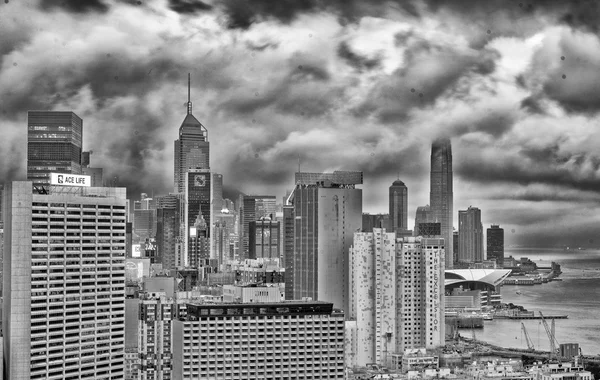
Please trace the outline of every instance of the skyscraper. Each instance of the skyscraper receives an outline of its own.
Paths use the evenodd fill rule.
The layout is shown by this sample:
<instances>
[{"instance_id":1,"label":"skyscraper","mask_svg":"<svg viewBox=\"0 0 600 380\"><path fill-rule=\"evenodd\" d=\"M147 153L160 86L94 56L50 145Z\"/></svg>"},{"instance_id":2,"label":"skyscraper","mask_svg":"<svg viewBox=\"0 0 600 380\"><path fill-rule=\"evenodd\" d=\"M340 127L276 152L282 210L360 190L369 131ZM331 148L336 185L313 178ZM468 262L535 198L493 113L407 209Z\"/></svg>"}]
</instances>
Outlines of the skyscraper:
<instances>
[{"instance_id":1,"label":"skyscraper","mask_svg":"<svg viewBox=\"0 0 600 380\"><path fill-rule=\"evenodd\" d=\"M185 188L186 174L189 169L210 169L209 158L209 153L208 130L192 115L192 103L190 99L190 78L188 74L188 92L187 113L185 118L179 129L179 139L175 141L174 174L175 193L185 193Z\"/></svg>"},{"instance_id":2,"label":"skyscraper","mask_svg":"<svg viewBox=\"0 0 600 380\"><path fill-rule=\"evenodd\" d=\"M407 222L408 218L408 190L405 184L398 179L392 183L392 184L389 188L389 231L407 230L408 226Z\"/></svg>"},{"instance_id":3,"label":"skyscraper","mask_svg":"<svg viewBox=\"0 0 600 380\"><path fill-rule=\"evenodd\" d=\"M430 191L430 204L433 221L441 223L441 236L445 241L446 250L445 255L446 268L450 270L453 266L453 189L452 158L451 141L448 139L438 139L432 143L431 160Z\"/></svg>"},{"instance_id":4,"label":"skyscraper","mask_svg":"<svg viewBox=\"0 0 600 380\"><path fill-rule=\"evenodd\" d=\"M276 212L276 196L272 195L243 195L241 198L240 223L240 232L241 237L240 242L241 249L240 258L245 259L249 258L249 242L250 236L249 227L249 223L259 220L262 217L274 217Z\"/></svg>"},{"instance_id":5,"label":"skyscraper","mask_svg":"<svg viewBox=\"0 0 600 380\"><path fill-rule=\"evenodd\" d=\"M350 270L351 296L349 318L356 323L351 359L352 365L364 366L369 363L386 364L391 355L402 355L406 349L421 348L438 348L445 344L444 317L444 250L443 239L418 237L396 238L396 233L387 233L385 229L374 228L372 233L355 233L353 246L350 250L351 266Z\"/></svg>"},{"instance_id":6,"label":"skyscraper","mask_svg":"<svg viewBox=\"0 0 600 380\"><path fill-rule=\"evenodd\" d=\"M210 223L212 211L210 202L211 188L211 176L208 169L189 169L186 174L185 193L184 201L185 205L184 214L185 212L185 240L187 243L184 255L184 261L185 265L191 265L190 254L192 234L196 233L195 226L199 214L204 219L205 225L206 238L208 242L208 255L210 255L210 247L211 227Z\"/></svg>"},{"instance_id":7,"label":"skyscraper","mask_svg":"<svg viewBox=\"0 0 600 380\"><path fill-rule=\"evenodd\" d=\"M83 124L82 119L72 112L44 111L28 111L27 159L27 180L33 182L33 186L49 186L51 172L59 173L82 174L82 140Z\"/></svg>"},{"instance_id":8,"label":"skyscraper","mask_svg":"<svg viewBox=\"0 0 600 380\"><path fill-rule=\"evenodd\" d=\"M481 210L475 207L470 207L466 210L459 210L459 250L457 262L468 263L483 262L483 229L481 221Z\"/></svg>"},{"instance_id":9,"label":"skyscraper","mask_svg":"<svg viewBox=\"0 0 600 380\"><path fill-rule=\"evenodd\" d=\"M293 299L301 299L306 296L319 301L333 302L336 308L349 309L349 286L348 282L349 268L348 250L352 244L354 232L362 230L362 190L354 186L362 183L362 172L338 172L331 173L296 173L296 186L289 200L294 206L294 249L292 257L286 257L286 280L288 267L293 274L293 285L285 284L293 288Z\"/></svg>"},{"instance_id":10,"label":"skyscraper","mask_svg":"<svg viewBox=\"0 0 600 380\"><path fill-rule=\"evenodd\" d=\"M491 227L487 229L487 260L495 260L498 266L502 269L504 262L504 229L497 225L491 225Z\"/></svg>"},{"instance_id":11,"label":"skyscraper","mask_svg":"<svg viewBox=\"0 0 600 380\"><path fill-rule=\"evenodd\" d=\"M2 324L4 347L5 379L122 379L124 375L125 283L125 206L126 194L124 188L104 188L51 186L48 194L31 194L32 182L10 182L5 193L5 213L4 298Z\"/></svg>"}]
</instances>

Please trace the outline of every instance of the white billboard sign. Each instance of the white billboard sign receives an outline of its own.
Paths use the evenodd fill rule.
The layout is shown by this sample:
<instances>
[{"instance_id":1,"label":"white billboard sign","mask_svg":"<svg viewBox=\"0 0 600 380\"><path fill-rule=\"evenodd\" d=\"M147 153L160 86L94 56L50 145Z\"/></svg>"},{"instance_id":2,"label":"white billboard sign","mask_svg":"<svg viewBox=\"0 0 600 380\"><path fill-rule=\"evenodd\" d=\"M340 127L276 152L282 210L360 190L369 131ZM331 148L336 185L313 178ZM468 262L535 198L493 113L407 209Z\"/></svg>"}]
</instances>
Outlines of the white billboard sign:
<instances>
[{"instance_id":1,"label":"white billboard sign","mask_svg":"<svg viewBox=\"0 0 600 380\"><path fill-rule=\"evenodd\" d=\"M139 244L132 244L132 257L141 257L141 245Z\"/></svg>"},{"instance_id":2,"label":"white billboard sign","mask_svg":"<svg viewBox=\"0 0 600 380\"><path fill-rule=\"evenodd\" d=\"M91 187L91 176L59 173L50 173L50 184L53 185L66 186L70 186Z\"/></svg>"}]
</instances>

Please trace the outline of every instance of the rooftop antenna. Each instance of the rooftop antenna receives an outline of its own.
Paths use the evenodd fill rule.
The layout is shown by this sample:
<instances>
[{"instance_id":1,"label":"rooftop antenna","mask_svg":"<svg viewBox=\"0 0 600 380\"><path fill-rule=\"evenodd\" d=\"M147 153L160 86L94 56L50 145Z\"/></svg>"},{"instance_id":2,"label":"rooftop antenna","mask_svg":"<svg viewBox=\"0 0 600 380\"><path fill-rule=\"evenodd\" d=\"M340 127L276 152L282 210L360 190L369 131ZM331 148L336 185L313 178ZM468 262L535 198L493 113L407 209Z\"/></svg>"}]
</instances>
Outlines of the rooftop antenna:
<instances>
[{"instance_id":1,"label":"rooftop antenna","mask_svg":"<svg viewBox=\"0 0 600 380\"><path fill-rule=\"evenodd\" d=\"M188 93L187 110L187 114L192 114L192 110L191 93L191 73L188 73Z\"/></svg>"},{"instance_id":2,"label":"rooftop antenna","mask_svg":"<svg viewBox=\"0 0 600 380\"><path fill-rule=\"evenodd\" d=\"M301 173L301 166L300 161L301 163L300 159L300 156L298 156L298 172Z\"/></svg>"}]
</instances>

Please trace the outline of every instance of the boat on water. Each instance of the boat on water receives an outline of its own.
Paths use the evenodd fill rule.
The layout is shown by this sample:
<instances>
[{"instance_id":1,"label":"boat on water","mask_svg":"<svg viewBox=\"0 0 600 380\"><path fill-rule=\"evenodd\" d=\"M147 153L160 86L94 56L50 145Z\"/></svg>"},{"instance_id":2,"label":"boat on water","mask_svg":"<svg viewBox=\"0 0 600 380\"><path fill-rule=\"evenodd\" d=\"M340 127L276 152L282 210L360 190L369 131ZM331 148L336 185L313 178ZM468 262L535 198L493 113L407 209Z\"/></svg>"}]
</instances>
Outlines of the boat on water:
<instances>
[{"instance_id":1,"label":"boat on water","mask_svg":"<svg viewBox=\"0 0 600 380\"><path fill-rule=\"evenodd\" d=\"M516 293L517 295L521 295L523 293L521 291L517 290Z\"/></svg>"}]
</instances>

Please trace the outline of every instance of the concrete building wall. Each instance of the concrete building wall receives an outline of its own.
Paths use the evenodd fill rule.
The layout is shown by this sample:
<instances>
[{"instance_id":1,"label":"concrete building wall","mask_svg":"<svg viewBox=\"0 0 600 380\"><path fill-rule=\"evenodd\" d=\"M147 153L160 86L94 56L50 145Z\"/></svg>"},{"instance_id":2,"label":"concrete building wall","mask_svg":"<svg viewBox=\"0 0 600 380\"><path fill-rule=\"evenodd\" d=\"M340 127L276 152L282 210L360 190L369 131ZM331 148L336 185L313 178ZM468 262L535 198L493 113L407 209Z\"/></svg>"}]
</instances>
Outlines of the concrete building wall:
<instances>
[{"instance_id":1,"label":"concrete building wall","mask_svg":"<svg viewBox=\"0 0 600 380\"><path fill-rule=\"evenodd\" d=\"M3 204L4 216L5 247L3 265L3 297L2 322L5 370L4 377L8 379L23 380L30 379L31 323L31 253L32 231L32 182L13 182L8 184L4 194Z\"/></svg>"},{"instance_id":2,"label":"concrete building wall","mask_svg":"<svg viewBox=\"0 0 600 380\"><path fill-rule=\"evenodd\" d=\"M359 231L362 227L362 189L336 188L318 188L318 210L317 215L318 223L317 266L317 300L334 303L334 307L342 309L346 311L350 310L350 305L348 280L350 264L348 256L349 249L352 244L355 231Z\"/></svg>"}]
</instances>

